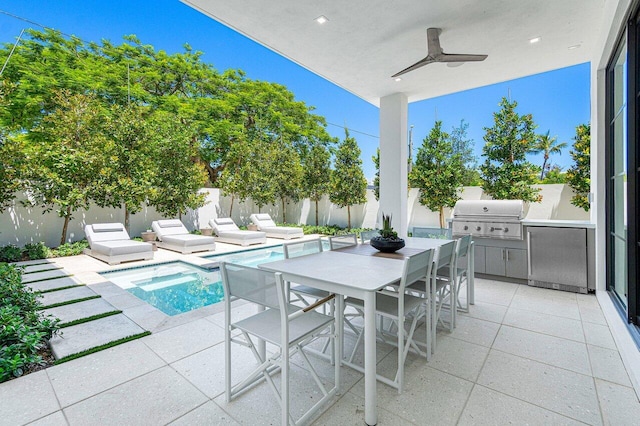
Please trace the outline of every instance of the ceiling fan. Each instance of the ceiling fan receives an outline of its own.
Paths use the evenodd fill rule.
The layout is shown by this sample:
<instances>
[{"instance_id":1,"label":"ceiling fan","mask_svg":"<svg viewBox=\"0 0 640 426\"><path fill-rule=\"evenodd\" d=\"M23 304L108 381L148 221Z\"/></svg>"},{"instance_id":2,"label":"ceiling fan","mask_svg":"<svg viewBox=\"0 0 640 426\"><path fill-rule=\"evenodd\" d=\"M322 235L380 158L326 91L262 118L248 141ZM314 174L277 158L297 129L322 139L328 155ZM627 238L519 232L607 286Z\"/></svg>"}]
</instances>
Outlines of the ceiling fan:
<instances>
[{"instance_id":1,"label":"ceiling fan","mask_svg":"<svg viewBox=\"0 0 640 426\"><path fill-rule=\"evenodd\" d=\"M488 55L466 54L450 54L444 53L440 45L439 36L441 32L441 28L427 28L427 46L428 54L425 58L395 74L391 77L397 77L426 65L436 62L450 63L448 64L476 61L482 61L486 59Z\"/></svg>"}]
</instances>

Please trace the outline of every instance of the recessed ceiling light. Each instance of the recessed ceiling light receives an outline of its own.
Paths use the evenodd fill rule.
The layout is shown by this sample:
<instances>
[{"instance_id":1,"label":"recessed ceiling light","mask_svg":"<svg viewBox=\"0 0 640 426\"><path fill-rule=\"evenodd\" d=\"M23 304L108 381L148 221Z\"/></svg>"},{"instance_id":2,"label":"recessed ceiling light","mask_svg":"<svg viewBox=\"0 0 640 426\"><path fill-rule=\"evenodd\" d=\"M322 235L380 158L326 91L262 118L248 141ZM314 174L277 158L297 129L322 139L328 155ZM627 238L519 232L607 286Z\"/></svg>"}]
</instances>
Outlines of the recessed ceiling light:
<instances>
[{"instance_id":1,"label":"recessed ceiling light","mask_svg":"<svg viewBox=\"0 0 640 426\"><path fill-rule=\"evenodd\" d=\"M316 22L320 24L324 24L324 23L328 22L328 18L326 16L322 15L321 15L315 19Z\"/></svg>"},{"instance_id":2,"label":"recessed ceiling light","mask_svg":"<svg viewBox=\"0 0 640 426\"><path fill-rule=\"evenodd\" d=\"M397 82L403 81L402 80L402 78L398 77L393 80Z\"/></svg>"},{"instance_id":3,"label":"recessed ceiling light","mask_svg":"<svg viewBox=\"0 0 640 426\"><path fill-rule=\"evenodd\" d=\"M529 40L530 44L533 44L538 43L541 39L541 37L534 37Z\"/></svg>"},{"instance_id":4,"label":"recessed ceiling light","mask_svg":"<svg viewBox=\"0 0 640 426\"><path fill-rule=\"evenodd\" d=\"M576 44L576 45L569 46L568 48L569 50L573 50L581 47L581 45L580 44Z\"/></svg>"}]
</instances>

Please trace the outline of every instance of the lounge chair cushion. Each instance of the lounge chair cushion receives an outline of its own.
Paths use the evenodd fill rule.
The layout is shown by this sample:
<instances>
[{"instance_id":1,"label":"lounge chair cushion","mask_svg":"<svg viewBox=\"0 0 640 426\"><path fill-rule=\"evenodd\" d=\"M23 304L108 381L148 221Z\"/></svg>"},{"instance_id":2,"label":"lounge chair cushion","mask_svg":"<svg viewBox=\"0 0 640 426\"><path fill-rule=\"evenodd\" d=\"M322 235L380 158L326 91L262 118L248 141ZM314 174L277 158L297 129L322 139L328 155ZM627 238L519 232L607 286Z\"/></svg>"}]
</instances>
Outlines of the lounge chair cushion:
<instances>
[{"instance_id":1,"label":"lounge chair cushion","mask_svg":"<svg viewBox=\"0 0 640 426\"><path fill-rule=\"evenodd\" d=\"M269 214L262 214L258 213L260 214L255 214L251 216L252 221L257 225L259 229L268 228L277 226L275 222L272 219Z\"/></svg>"},{"instance_id":2,"label":"lounge chair cushion","mask_svg":"<svg viewBox=\"0 0 640 426\"><path fill-rule=\"evenodd\" d=\"M215 239L211 236L207 236L188 234L182 235L166 235L162 237L162 242L170 244L177 247L189 247L205 245L209 244L213 245L215 243Z\"/></svg>"},{"instance_id":3,"label":"lounge chair cushion","mask_svg":"<svg viewBox=\"0 0 640 426\"><path fill-rule=\"evenodd\" d=\"M129 241L121 240L117 240L113 241L94 242L90 249L94 251L107 256L115 256L148 252L152 252L152 244L137 241L127 240Z\"/></svg>"},{"instance_id":4,"label":"lounge chair cushion","mask_svg":"<svg viewBox=\"0 0 640 426\"><path fill-rule=\"evenodd\" d=\"M168 235L176 235L189 234L189 231L187 229L179 219L171 219L167 220L159 220L152 222L152 228L157 234L159 240L164 241L164 238Z\"/></svg>"},{"instance_id":5,"label":"lounge chair cushion","mask_svg":"<svg viewBox=\"0 0 640 426\"><path fill-rule=\"evenodd\" d=\"M222 232L233 231L241 231L231 218L215 218L210 221L210 225L215 229L216 233Z\"/></svg>"},{"instance_id":6,"label":"lounge chair cushion","mask_svg":"<svg viewBox=\"0 0 640 426\"><path fill-rule=\"evenodd\" d=\"M260 229L262 229L268 233L272 234L293 235L299 235L297 234L303 235L303 229L294 227L280 227L274 226L276 227L264 227Z\"/></svg>"},{"instance_id":7,"label":"lounge chair cushion","mask_svg":"<svg viewBox=\"0 0 640 426\"><path fill-rule=\"evenodd\" d=\"M93 244L97 242L112 241L131 241L130 238L123 225L119 223L105 223L101 224L85 225L85 234L90 245L93 249Z\"/></svg>"}]
</instances>

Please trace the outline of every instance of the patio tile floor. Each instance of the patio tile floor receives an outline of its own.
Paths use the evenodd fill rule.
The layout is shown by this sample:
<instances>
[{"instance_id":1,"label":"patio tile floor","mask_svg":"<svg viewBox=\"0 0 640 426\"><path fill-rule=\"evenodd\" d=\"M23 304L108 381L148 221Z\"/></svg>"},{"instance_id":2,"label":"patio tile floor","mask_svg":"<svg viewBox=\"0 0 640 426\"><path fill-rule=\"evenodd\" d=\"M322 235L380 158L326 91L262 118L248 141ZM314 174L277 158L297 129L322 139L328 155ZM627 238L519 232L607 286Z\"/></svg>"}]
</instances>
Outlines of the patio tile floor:
<instances>
[{"instance_id":1,"label":"patio tile floor","mask_svg":"<svg viewBox=\"0 0 640 426\"><path fill-rule=\"evenodd\" d=\"M476 303L469 313L458 315L458 326L452 334L440 329L437 351L430 362L411 354L407 362L403 395L383 384L378 384L379 425L461 424L635 424L640 416L640 403L596 297L566 293L483 279L476 279ZM271 390L263 383L227 404L223 393L224 359L222 327L224 314L208 310L176 320L164 319L136 305L140 318L163 324L152 335L8 382L0 384L0 425L31 424L71 425L94 424L279 424L279 410ZM316 425L359 425L363 423L364 387L361 374L345 368L343 392L315 421ZM72 259L66 259L63 266L72 273L79 275L106 298L119 297L117 291L91 275L92 271L109 269L102 264L98 269L93 261L80 256L83 270L74 271ZM379 344L379 370L388 375L395 370L397 357L395 348ZM293 409L298 409L300 400L307 402L318 397L304 375L292 393ZM240 370L250 368L254 361L247 349L234 347L234 361ZM332 381L332 368L320 362L318 370L322 380ZM294 364L291 375L298 377L301 370ZM236 312L245 313L247 308L239 305ZM347 339L346 348L354 343Z\"/></svg>"}]
</instances>

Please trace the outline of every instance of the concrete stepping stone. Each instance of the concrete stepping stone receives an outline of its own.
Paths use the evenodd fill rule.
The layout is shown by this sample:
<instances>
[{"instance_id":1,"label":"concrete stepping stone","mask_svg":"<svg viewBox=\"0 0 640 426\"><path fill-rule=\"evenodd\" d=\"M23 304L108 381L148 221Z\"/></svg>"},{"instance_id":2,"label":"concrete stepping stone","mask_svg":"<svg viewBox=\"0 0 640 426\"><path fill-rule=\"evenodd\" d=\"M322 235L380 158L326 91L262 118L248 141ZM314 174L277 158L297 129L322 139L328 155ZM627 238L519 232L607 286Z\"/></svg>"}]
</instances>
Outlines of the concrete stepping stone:
<instances>
[{"instance_id":1,"label":"concrete stepping stone","mask_svg":"<svg viewBox=\"0 0 640 426\"><path fill-rule=\"evenodd\" d=\"M123 314L119 314L80 324L62 329L63 335L54 337L48 342L56 359L60 359L75 354L128 337L145 332L146 331Z\"/></svg>"},{"instance_id":2,"label":"concrete stepping stone","mask_svg":"<svg viewBox=\"0 0 640 426\"><path fill-rule=\"evenodd\" d=\"M35 259L37 260L33 260L17 262L12 263L12 265L19 266L29 266L34 265L51 264L55 264L55 261L50 260L46 259Z\"/></svg>"},{"instance_id":3,"label":"concrete stepping stone","mask_svg":"<svg viewBox=\"0 0 640 426\"><path fill-rule=\"evenodd\" d=\"M119 311L102 298L99 298L71 304L43 310L44 315L52 315L60 319L61 323L62 324L110 312Z\"/></svg>"},{"instance_id":4,"label":"concrete stepping stone","mask_svg":"<svg viewBox=\"0 0 640 426\"><path fill-rule=\"evenodd\" d=\"M49 291L67 287L74 286L83 285L78 280L72 277L63 277L43 281L31 282L27 284L32 290L37 291Z\"/></svg>"},{"instance_id":5,"label":"concrete stepping stone","mask_svg":"<svg viewBox=\"0 0 640 426\"><path fill-rule=\"evenodd\" d=\"M59 270L63 268L53 263L48 263L46 264L40 264L23 266L23 273L25 274L29 274L37 272L41 272L53 270Z\"/></svg>"},{"instance_id":6,"label":"concrete stepping stone","mask_svg":"<svg viewBox=\"0 0 640 426\"><path fill-rule=\"evenodd\" d=\"M41 295L40 302L43 307L65 302L70 302L77 300L85 299L89 297L100 296L87 286L82 286L44 293Z\"/></svg>"},{"instance_id":7,"label":"concrete stepping stone","mask_svg":"<svg viewBox=\"0 0 640 426\"><path fill-rule=\"evenodd\" d=\"M61 269L53 270L37 272L29 274L24 274L22 277L22 283L28 283L45 280L61 277L70 276L67 272Z\"/></svg>"}]
</instances>

